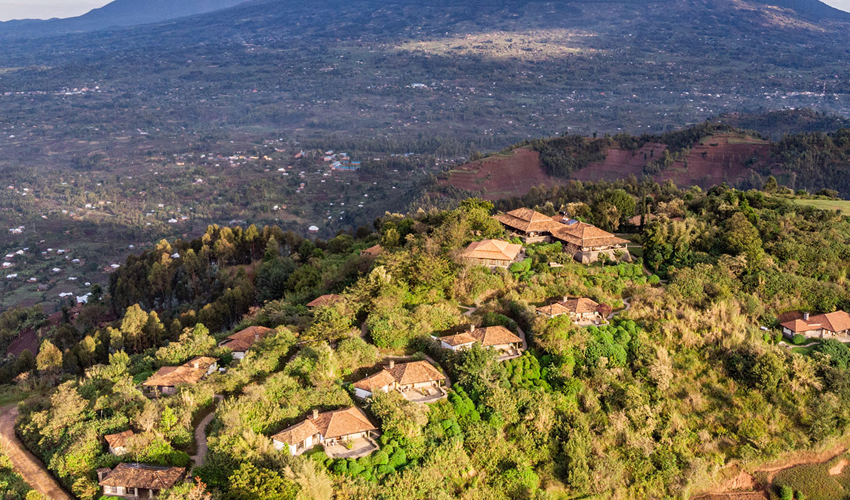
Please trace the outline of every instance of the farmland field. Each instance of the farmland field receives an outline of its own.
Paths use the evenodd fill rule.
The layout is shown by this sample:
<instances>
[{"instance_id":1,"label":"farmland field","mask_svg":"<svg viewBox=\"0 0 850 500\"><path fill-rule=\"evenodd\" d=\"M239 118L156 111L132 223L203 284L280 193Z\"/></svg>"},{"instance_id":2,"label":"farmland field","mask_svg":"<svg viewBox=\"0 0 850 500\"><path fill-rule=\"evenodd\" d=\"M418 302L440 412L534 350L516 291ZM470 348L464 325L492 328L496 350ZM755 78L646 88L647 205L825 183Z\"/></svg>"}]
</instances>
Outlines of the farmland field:
<instances>
[{"instance_id":1,"label":"farmland field","mask_svg":"<svg viewBox=\"0 0 850 500\"><path fill-rule=\"evenodd\" d=\"M846 214L850 214L850 201L844 200L816 199L809 200L807 199L795 199L793 203L800 205L809 206L824 210L840 210Z\"/></svg>"}]
</instances>

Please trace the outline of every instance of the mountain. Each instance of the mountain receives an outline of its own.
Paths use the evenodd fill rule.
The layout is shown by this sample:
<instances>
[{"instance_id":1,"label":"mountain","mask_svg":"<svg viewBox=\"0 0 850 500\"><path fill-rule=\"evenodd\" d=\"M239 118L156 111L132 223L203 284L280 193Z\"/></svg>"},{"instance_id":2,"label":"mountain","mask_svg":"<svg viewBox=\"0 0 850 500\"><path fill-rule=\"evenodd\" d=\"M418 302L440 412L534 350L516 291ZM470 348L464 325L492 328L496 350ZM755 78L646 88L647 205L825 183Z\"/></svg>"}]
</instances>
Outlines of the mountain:
<instances>
[{"instance_id":1,"label":"mountain","mask_svg":"<svg viewBox=\"0 0 850 500\"><path fill-rule=\"evenodd\" d=\"M816 0L794 4L801 12L752 0L539 1L535 0L356 0L316 2L257 0L230 8L166 22L53 36L48 39L5 37L0 59L0 114L15 131L0 135L0 167L32 162L39 167L69 168L86 156L116 147L120 163L151 148L184 151L193 143L232 140L231 136L336 142L364 151L435 154L444 160L467 156L474 150L492 151L523 140L560 134L663 133L727 113L809 108L839 116L850 116L850 81L843 77L850 62L850 25L845 16L813 16L812 12L833 12ZM89 15L106 17L138 8L122 0ZM144 132L146 143L125 140Z\"/></svg>"},{"instance_id":2,"label":"mountain","mask_svg":"<svg viewBox=\"0 0 850 500\"><path fill-rule=\"evenodd\" d=\"M772 6L790 9L802 16L816 20L841 20L845 21L850 19L850 13L835 8L817 0L757 0L758 2Z\"/></svg>"},{"instance_id":3,"label":"mountain","mask_svg":"<svg viewBox=\"0 0 850 500\"><path fill-rule=\"evenodd\" d=\"M245 2L247 0L116 0L102 7L95 9L81 16L63 19L10 21L5 23L0 23L0 34L20 36L41 36L77 32L84 32L117 27L123 27L160 22L228 8Z\"/></svg>"}]
</instances>

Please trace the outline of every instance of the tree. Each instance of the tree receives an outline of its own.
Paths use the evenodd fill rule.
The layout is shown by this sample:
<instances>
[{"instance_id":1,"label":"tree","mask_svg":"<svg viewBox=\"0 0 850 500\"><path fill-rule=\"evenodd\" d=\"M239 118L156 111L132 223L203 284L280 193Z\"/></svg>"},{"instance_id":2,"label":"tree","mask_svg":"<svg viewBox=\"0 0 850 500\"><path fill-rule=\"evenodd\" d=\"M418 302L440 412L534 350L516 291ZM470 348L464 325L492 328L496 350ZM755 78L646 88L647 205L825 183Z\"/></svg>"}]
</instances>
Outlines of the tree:
<instances>
[{"instance_id":1,"label":"tree","mask_svg":"<svg viewBox=\"0 0 850 500\"><path fill-rule=\"evenodd\" d=\"M775 192L778 188L778 184L776 178L772 175L768 177L761 190L765 192L771 193Z\"/></svg>"},{"instance_id":2,"label":"tree","mask_svg":"<svg viewBox=\"0 0 850 500\"><path fill-rule=\"evenodd\" d=\"M233 472L229 479L231 498L239 500L295 500L298 490L297 485L282 476L277 472L271 469L259 468L250 462L243 462L239 468Z\"/></svg>"},{"instance_id":3,"label":"tree","mask_svg":"<svg viewBox=\"0 0 850 500\"><path fill-rule=\"evenodd\" d=\"M372 412L381 422L381 428L387 435L397 438L411 439L420 436L422 427L428 422L427 407L410 401L396 391L385 393L379 390L373 394L370 408Z\"/></svg>"},{"instance_id":4,"label":"tree","mask_svg":"<svg viewBox=\"0 0 850 500\"><path fill-rule=\"evenodd\" d=\"M45 374L51 375L55 375L62 369L63 363L63 356L61 351L48 340L45 340L40 347L38 356L36 358L36 366L39 371Z\"/></svg>"},{"instance_id":5,"label":"tree","mask_svg":"<svg viewBox=\"0 0 850 500\"><path fill-rule=\"evenodd\" d=\"M756 263L760 261L763 253L761 239L758 231L742 212L737 212L727 220L725 225L724 240L727 251L733 255L746 254L749 263Z\"/></svg>"}]
</instances>

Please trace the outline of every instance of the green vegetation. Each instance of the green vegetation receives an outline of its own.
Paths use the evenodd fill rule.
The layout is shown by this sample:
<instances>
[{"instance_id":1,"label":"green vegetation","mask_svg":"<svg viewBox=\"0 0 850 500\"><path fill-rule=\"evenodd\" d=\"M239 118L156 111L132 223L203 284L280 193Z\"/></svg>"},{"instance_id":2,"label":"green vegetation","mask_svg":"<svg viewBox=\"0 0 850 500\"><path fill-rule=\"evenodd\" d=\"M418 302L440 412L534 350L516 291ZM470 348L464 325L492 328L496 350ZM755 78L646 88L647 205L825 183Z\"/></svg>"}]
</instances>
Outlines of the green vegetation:
<instances>
[{"instance_id":1,"label":"green vegetation","mask_svg":"<svg viewBox=\"0 0 850 500\"><path fill-rule=\"evenodd\" d=\"M20 475L13 470L12 465L8 457L0 452L0 497L4 500L41 500L41 495L30 488Z\"/></svg>"},{"instance_id":2,"label":"green vegetation","mask_svg":"<svg viewBox=\"0 0 850 500\"><path fill-rule=\"evenodd\" d=\"M823 463L802 465L793 467L779 472L775 479L779 494L779 498L804 499L841 500L845 499L850 491L850 471L846 466L848 458L845 454Z\"/></svg>"},{"instance_id":3,"label":"green vegetation","mask_svg":"<svg viewBox=\"0 0 850 500\"><path fill-rule=\"evenodd\" d=\"M850 221L838 215L796 205L788 193L743 192L721 187L708 191L622 182L535 190L520 202L552 212L559 205L595 221L599 207L620 207L624 215L642 209L657 215L637 238L646 248L647 262L574 263L558 244L530 244L525 261L510 270L490 270L458 260L458 251L477 239L507 237L488 202L471 199L450 210L386 216L374 223L377 233L341 234L328 241L307 240L276 228L209 228L198 240L161 242L113 272L108 295L82 309L107 307L121 314L108 325L76 324L70 317L46 330L36 357L25 367L13 359L3 368L56 388L24 402L18 430L25 442L75 495L85 500L98 497L94 470L128 461L187 466L193 445L193 422L212 408L214 393L224 396L209 427L206 463L192 471L212 494L225 498L330 498L333 494L382 499L429 499L447 495L512 499L594 495L637 498L683 496L709 485L728 461L754 466L790 450L816 448L845 434L850 398L845 397L850 348L832 339L816 344L805 356L783 348L758 328L792 307L824 312L847 306L845 249ZM270 436L304 419L313 409L330 410L356 405L349 384L374 371L387 355L434 359L453 382L447 399L426 406L408 401L397 392L381 393L362 405L381 430L378 450L362 458L329 458L318 448L295 458L275 449ZM470 326L502 326L526 336L530 349L517 358L499 362L495 352L476 346L461 352L443 350L432 338L468 330ZM154 400L144 397L136 386L159 367L177 365L200 354L218 357L227 369ZM537 314L535 308L566 296L592 298L609 322L582 328L563 315L551 319ZM216 342L226 334L254 324L275 328L236 363ZM125 457L107 455L102 436L127 429L136 431ZM310 309L304 304L327 292L339 295L338 301ZM378 241L384 249L378 258L359 255ZM31 315L18 311L7 320L23 325ZM470 303L478 308L469 317L463 314ZM608 224L621 223L609 213Z\"/></svg>"}]
</instances>

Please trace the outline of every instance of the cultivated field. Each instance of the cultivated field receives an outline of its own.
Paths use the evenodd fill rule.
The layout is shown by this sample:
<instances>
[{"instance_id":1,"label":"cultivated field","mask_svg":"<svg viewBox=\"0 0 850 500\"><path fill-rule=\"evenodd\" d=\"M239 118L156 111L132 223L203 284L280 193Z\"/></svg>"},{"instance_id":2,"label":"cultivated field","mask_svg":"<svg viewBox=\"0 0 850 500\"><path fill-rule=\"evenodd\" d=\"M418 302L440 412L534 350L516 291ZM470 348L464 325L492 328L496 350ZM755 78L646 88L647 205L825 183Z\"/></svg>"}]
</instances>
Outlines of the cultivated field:
<instances>
[{"instance_id":1,"label":"cultivated field","mask_svg":"<svg viewBox=\"0 0 850 500\"><path fill-rule=\"evenodd\" d=\"M824 210L839 210L846 214L850 214L850 201L844 200L828 200L814 199L810 200L802 199L795 199L793 203L800 205L809 206Z\"/></svg>"}]
</instances>

